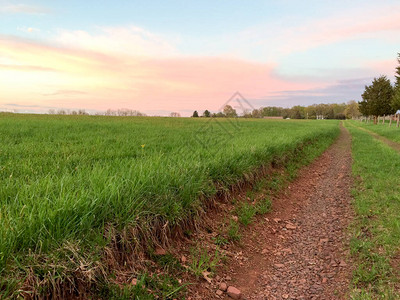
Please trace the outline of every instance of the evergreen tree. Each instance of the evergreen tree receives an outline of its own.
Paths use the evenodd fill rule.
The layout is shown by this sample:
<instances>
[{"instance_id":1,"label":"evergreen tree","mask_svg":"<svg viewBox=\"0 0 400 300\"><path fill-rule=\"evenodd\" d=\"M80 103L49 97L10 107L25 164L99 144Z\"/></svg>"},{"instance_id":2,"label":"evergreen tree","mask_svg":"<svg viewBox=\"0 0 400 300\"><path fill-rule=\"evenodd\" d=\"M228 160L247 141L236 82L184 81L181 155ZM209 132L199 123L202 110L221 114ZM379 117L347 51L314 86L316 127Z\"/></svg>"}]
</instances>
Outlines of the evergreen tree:
<instances>
[{"instance_id":1,"label":"evergreen tree","mask_svg":"<svg viewBox=\"0 0 400 300\"><path fill-rule=\"evenodd\" d=\"M395 73L396 80L394 88L394 93L392 101L392 106L395 111L399 110L400 108L400 53L398 53L398 57L397 59L399 64L396 69L396 75Z\"/></svg>"},{"instance_id":2,"label":"evergreen tree","mask_svg":"<svg viewBox=\"0 0 400 300\"><path fill-rule=\"evenodd\" d=\"M192 117L199 117L198 112L196 111L194 111Z\"/></svg>"},{"instance_id":3,"label":"evergreen tree","mask_svg":"<svg viewBox=\"0 0 400 300\"><path fill-rule=\"evenodd\" d=\"M211 116L211 113L207 110L205 110L203 114L203 117L207 117L207 118Z\"/></svg>"},{"instance_id":4,"label":"evergreen tree","mask_svg":"<svg viewBox=\"0 0 400 300\"><path fill-rule=\"evenodd\" d=\"M370 86L366 86L363 94L362 95L363 101L360 102L360 112L365 115L374 115L374 123L376 123L376 118L381 115L385 115L392 114L394 110L391 105L392 100L393 96L393 88L391 85L390 81L387 77L382 75L381 77L375 78Z\"/></svg>"}]
</instances>

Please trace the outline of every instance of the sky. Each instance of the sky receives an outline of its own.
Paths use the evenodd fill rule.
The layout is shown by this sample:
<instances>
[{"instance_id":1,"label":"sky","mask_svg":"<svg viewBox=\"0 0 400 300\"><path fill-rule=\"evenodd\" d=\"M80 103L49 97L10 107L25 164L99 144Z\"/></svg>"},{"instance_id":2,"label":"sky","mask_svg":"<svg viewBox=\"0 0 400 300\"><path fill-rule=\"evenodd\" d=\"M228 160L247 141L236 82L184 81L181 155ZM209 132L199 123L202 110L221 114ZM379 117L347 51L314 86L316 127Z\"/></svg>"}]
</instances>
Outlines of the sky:
<instances>
[{"instance_id":1,"label":"sky","mask_svg":"<svg viewBox=\"0 0 400 300\"><path fill-rule=\"evenodd\" d=\"M52 1L26 0L16 1L0 0L0 111L45 113L52 109L86 109L89 113L122 108L138 110L149 115L167 115L171 112L178 112L185 116L190 116L195 109L201 112L205 110L216 111L237 91L254 107L308 105L316 103L342 103L353 99L359 101L366 84L370 84L374 77L385 74L393 81L400 45L400 1L339 0L331 1L260 0L146 1L122 0L118 1L86 0Z\"/></svg>"}]
</instances>

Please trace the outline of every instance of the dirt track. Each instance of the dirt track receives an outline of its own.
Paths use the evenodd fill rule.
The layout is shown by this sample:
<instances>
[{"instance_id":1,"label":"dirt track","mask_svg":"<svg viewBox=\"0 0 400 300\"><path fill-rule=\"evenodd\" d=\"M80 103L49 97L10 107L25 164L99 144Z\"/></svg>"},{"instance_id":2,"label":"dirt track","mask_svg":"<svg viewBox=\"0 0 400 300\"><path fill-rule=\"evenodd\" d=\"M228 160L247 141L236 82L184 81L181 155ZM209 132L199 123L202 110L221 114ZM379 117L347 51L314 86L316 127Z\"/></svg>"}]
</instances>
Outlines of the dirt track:
<instances>
[{"instance_id":1,"label":"dirt track","mask_svg":"<svg viewBox=\"0 0 400 300\"><path fill-rule=\"evenodd\" d=\"M395 150L400 152L400 144L387 138L376 133L365 128L354 125L351 126L353 126L368 133L376 139L381 141L383 142Z\"/></svg>"},{"instance_id":2,"label":"dirt track","mask_svg":"<svg viewBox=\"0 0 400 300\"><path fill-rule=\"evenodd\" d=\"M237 287L242 293L244 299L347 299L348 286L352 269L351 264L348 260L349 254L345 251L348 240L346 229L352 216L350 191L351 187L351 138L346 129L341 128L341 134L337 141L319 158L300 172L298 179L291 184L286 191L273 201L273 212L267 215L263 221L251 227L242 242L244 246L230 265L226 274L221 274L223 279L232 278L227 284ZM227 295L224 299L230 299Z\"/></svg>"}]
</instances>

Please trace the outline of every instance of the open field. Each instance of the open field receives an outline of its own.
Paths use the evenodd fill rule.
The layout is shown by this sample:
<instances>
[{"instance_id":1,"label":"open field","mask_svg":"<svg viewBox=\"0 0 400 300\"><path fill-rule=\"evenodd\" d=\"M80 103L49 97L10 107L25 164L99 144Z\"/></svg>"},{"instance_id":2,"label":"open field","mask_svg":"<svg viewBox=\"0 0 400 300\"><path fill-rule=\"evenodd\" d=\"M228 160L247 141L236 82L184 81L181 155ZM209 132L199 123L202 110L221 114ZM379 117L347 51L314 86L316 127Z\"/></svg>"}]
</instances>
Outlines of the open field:
<instances>
[{"instance_id":1,"label":"open field","mask_svg":"<svg viewBox=\"0 0 400 300\"><path fill-rule=\"evenodd\" d=\"M350 250L355 259L355 269L353 275L353 299L396 299L400 298L399 280L400 212L400 188L399 184L400 172L400 157L397 151L373 137L369 133L351 126L347 126L352 135L353 172L358 181L354 191L354 205L356 217L352 227L353 237L350 244ZM398 129L385 127L378 125L366 125L362 127L396 140L395 132L399 135ZM355 125L360 126L358 122L350 122Z\"/></svg>"},{"instance_id":2,"label":"open field","mask_svg":"<svg viewBox=\"0 0 400 300\"><path fill-rule=\"evenodd\" d=\"M169 230L196 217L202 209L206 200L246 179L250 181L253 173L262 166L267 166L273 161L283 160L301 146L317 140L326 140L328 145L339 132L338 121L297 121L241 120L161 118L117 118L109 117L12 115L2 114L0 118L0 181L1 214L0 219L0 265L3 281L2 293L11 293L20 279L31 286L51 280L62 281L81 265L86 271L98 265L105 248L109 246L115 236L119 236L119 244L133 243L140 238L161 242ZM136 228L131 235L127 234L127 228Z\"/></svg>"}]
</instances>

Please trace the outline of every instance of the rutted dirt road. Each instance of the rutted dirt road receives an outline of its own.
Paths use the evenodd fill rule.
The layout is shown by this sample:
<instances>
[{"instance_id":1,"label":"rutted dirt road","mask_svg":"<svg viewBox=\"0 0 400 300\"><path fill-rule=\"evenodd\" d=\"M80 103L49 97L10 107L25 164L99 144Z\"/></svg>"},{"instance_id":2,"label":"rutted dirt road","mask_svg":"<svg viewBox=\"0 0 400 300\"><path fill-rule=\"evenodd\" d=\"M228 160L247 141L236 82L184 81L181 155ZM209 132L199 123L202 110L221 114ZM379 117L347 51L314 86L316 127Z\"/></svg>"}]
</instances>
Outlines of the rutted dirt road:
<instances>
[{"instance_id":1,"label":"rutted dirt road","mask_svg":"<svg viewBox=\"0 0 400 300\"><path fill-rule=\"evenodd\" d=\"M346 129L341 128L341 134L335 143L320 157L309 166L301 170L297 180L290 184L284 193L273 200L273 211L257 224L250 227L242 242L243 247L229 266L229 270L221 276L221 280L240 289L243 299L348 299L347 295L352 268L347 249L348 238L347 227L352 217L351 200L350 192L352 180L351 173L351 138ZM227 295L224 299L230 299Z\"/></svg>"}]
</instances>

